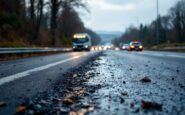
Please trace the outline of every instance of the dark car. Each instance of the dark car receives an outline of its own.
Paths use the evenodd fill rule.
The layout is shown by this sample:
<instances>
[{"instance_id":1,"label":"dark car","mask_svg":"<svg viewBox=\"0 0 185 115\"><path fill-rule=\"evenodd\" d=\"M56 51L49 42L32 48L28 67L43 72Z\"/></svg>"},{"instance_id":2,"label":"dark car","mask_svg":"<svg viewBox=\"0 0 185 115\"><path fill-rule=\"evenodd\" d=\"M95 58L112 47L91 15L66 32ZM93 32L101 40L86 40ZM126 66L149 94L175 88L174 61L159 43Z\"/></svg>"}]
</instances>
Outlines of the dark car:
<instances>
[{"instance_id":1,"label":"dark car","mask_svg":"<svg viewBox=\"0 0 185 115\"><path fill-rule=\"evenodd\" d=\"M135 41L131 42L130 41L129 50L132 51L142 51L143 49L143 44L142 46L141 42Z\"/></svg>"}]
</instances>

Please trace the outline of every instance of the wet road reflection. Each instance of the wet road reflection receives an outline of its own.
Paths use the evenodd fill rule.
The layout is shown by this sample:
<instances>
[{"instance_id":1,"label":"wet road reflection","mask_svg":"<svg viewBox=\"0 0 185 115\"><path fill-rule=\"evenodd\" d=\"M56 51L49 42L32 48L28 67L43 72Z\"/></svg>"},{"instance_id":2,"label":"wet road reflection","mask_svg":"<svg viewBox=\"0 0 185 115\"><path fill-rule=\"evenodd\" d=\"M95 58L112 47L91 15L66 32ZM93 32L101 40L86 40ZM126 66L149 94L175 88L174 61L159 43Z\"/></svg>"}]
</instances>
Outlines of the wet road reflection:
<instances>
[{"instance_id":1,"label":"wet road reflection","mask_svg":"<svg viewBox=\"0 0 185 115\"><path fill-rule=\"evenodd\" d=\"M88 84L91 85L95 85L99 84L103 87L94 93L94 98L98 104L100 109L98 109L93 113L94 115L99 114L159 114L183 114L185 107L185 83L184 72L185 70L182 63L176 61L172 62L164 59L163 60L156 58L152 58L145 56L140 56L141 52L137 56L135 52L128 53L124 53L120 51L115 52L111 51L108 51L95 62L99 65L95 67L96 74L98 73L96 77L91 78ZM144 77L150 80L142 82L141 83L141 79ZM148 101L150 103L144 103Z\"/></svg>"}]
</instances>

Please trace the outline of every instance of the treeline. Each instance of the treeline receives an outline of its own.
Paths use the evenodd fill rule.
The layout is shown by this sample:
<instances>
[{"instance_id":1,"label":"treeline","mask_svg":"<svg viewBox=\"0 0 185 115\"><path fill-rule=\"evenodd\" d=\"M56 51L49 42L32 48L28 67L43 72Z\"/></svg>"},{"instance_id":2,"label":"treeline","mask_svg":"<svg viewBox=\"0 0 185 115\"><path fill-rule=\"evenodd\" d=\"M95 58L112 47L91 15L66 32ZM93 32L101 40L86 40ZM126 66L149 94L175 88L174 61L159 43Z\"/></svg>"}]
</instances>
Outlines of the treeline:
<instances>
[{"instance_id":1,"label":"treeline","mask_svg":"<svg viewBox=\"0 0 185 115\"><path fill-rule=\"evenodd\" d=\"M79 8L83 8L83 9L88 11L86 3L83 2L83 0L0 0L0 47L6 46L44 46L61 47L70 46L72 42L72 37L74 33L81 32L87 32L94 35L93 44L97 44L101 41L99 37L91 30L85 28L84 24L80 18L78 13L75 9Z\"/></svg>"},{"instance_id":2,"label":"treeline","mask_svg":"<svg viewBox=\"0 0 185 115\"><path fill-rule=\"evenodd\" d=\"M132 26L126 29L125 33L119 38L114 39L113 42L115 45L119 46L121 42L122 43L128 43L131 41L138 40L142 42L145 46L158 45L158 44L175 43L180 43L185 42L185 0L180 0L170 9L167 15L163 16L159 16L159 18L155 20L150 24L149 25L145 25L141 24L139 28Z\"/></svg>"}]
</instances>

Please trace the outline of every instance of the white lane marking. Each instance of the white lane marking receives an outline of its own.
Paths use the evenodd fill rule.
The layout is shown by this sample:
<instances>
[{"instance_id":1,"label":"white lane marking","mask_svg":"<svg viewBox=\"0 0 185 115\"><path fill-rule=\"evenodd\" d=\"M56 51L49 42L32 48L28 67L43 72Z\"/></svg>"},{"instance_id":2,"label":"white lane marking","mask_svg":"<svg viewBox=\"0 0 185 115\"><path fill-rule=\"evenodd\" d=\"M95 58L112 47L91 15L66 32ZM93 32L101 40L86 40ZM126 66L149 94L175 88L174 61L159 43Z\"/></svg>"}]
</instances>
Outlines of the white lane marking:
<instances>
[{"instance_id":1,"label":"white lane marking","mask_svg":"<svg viewBox=\"0 0 185 115\"><path fill-rule=\"evenodd\" d=\"M126 54L133 54L146 55L152 56L163 57L176 58L185 58L185 55L181 54L177 55L179 54L171 54L167 53L169 54L165 53L161 53L151 52L130 52Z\"/></svg>"},{"instance_id":2,"label":"white lane marking","mask_svg":"<svg viewBox=\"0 0 185 115\"><path fill-rule=\"evenodd\" d=\"M169 55L167 56L178 58L185 58L185 56L181 55Z\"/></svg>"},{"instance_id":3,"label":"white lane marking","mask_svg":"<svg viewBox=\"0 0 185 115\"><path fill-rule=\"evenodd\" d=\"M5 77L0 79L0 87L2 85L13 81L27 76L34 72L36 72L44 70L55 66L69 61L79 58L81 56L74 56L74 57L67 59L57 62L46 65L32 69L22 72L12 75Z\"/></svg>"},{"instance_id":4,"label":"white lane marking","mask_svg":"<svg viewBox=\"0 0 185 115\"><path fill-rule=\"evenodd\" d=\"M168 57L181 58L185 58L185 55L180 55L168 54L164 54L158 53L160 54L154 53L150 53L152 54L142 52L141 54L148 55L156 56L163 57Z\"/></svg>"}]
</instances>

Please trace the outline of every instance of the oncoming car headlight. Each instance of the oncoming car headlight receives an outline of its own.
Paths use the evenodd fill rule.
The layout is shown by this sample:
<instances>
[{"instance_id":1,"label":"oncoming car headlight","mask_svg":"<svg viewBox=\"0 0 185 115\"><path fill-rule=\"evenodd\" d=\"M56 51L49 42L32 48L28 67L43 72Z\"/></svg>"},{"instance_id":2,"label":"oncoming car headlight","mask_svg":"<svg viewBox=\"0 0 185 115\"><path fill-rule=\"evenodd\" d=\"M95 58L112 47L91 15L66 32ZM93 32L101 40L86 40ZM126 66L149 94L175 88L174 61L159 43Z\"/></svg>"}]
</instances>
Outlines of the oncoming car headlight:
<instances>
[{"instance_id":1,"label":"oncoming car headlight","mask_svg":"<svg viewBox=\"0 0 185 115\"><path fill-rule=\"evenodd\" d=\"M134 48L136 46L131 45L130 48Z\"/></svg>"}]
</instances>

